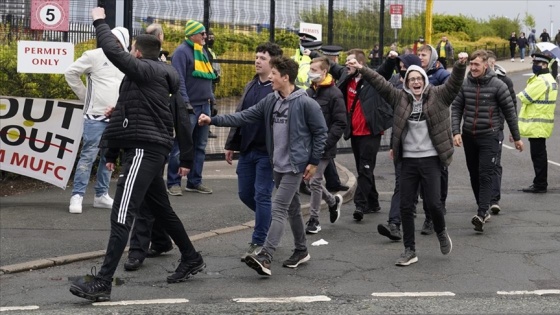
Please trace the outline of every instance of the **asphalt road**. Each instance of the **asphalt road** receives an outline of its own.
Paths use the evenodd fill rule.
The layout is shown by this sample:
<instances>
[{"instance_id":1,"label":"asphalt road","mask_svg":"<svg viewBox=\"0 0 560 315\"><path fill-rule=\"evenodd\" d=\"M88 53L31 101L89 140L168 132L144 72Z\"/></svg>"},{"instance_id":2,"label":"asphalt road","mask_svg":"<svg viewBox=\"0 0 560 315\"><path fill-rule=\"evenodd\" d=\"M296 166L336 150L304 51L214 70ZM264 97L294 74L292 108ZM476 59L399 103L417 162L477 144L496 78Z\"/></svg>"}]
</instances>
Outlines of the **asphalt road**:
<instances>
[{"instance_id":1,"label":"asphalt road","mask_svg":"<svg viewBox=\"0 0 560 315\"><path fill-rule=\"evenodd\" d=\"M156 299L175 299L176 304L159 304L120 306L95 305L71 295L68 291L70 280L88 274L92 266L100 266L102 260L98 258L50 268L0 276L0 304L6 314L255 314L267 313L288 314L387 314L391 313L486 314L559 314L560 308L560 134L557 129L547 142L549 158L549 193L536 195L523 193L518 190L531 184L533 173L527 142L523 153L504 147L502 158L504 170L502 190L501 212L486 225L484 234L475 234L470 220L476 210L462 148L457 149L450 170L447 225L453 244L453 252L446 257L440 254L436 236L416 236L419 262L408 267L398 267L393 264L403 249L401 242L392 242L376 233L376 225L386 221L394 180L393 166L386 152L380 152L375 173L382 207L381 213L367 215L359 224L352 219L353 203L344 204L342 218L335 224L328 223L326 212L322 213L322 232L308 237L308 245L323 238L329 245L310 246L311 261L294 270L281 267L281 261L291 255L292 237L288 228L272 266L272 278L263 278L238 260L245 248L251 231L247 229L203 239L194 243L207 262L206 271L181 284L166 284L165 278L177 265L177 252L147 261L141 270L132 273L117 269L118 284L113 287L112 300L118 302L134 300L138 303ZM16 262L19 256L35 256L28 251L41 251L41 243L60 242L63 252L68 248L104 249L103 237L91 245L86 238L72 240L72 230L89 229L88 221L108 220L108 211L94 210L85 212L83 225L71 227L64 222L64 215L58 221L45 217L45 221L56 223L48 227L30 226L26 217L38 211L22 211L19 221L2 213L2 266L6 260ZM237 200L222 201L219 192L209 196L196 195L182 196L172 202L185 204L176 211L191 219L184 222L191 234L209 227L223 227L251 220L251 214ZM44 207L49 215L55 215L50 205L54 202L64 209L67 205L67 191L43 200L35 200L30 196L27 206ZM320 300L312 303L269 303L273 298L310 297ZM212 181L215 190L226 189L234 195L236 187L230 184L233 178ZM353 171L353 158L349 153L337 156L337 161ZM4 235L9 236L12 248L20 252L5 259ZM524 87L527 77L520 73L511 76L518 92ZM418 297L386 297L393 292L415 294L438 294L442 296ZM18 306L38 307L34 310L10 311L7 307ZM108 232L104 228L89 231L96 236ZM420 209L416 229L421 227L423 216ZM7 227L5 222L19 222L18 226ZM13 238L18 232L21 236L21 245ZM556 106L556 117L560 117L560 106ZM266 300L238 300L261 297Z\"/></svg>"}]
</instances>

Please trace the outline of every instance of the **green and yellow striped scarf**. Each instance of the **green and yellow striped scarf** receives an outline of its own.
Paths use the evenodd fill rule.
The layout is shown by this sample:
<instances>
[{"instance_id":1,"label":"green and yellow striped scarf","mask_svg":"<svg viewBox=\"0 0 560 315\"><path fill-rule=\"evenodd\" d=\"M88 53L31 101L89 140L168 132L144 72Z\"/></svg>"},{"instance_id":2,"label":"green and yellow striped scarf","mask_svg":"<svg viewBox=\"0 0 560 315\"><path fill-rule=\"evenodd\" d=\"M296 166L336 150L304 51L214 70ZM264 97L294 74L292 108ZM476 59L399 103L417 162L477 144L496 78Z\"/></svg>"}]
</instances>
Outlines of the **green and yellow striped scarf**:
<instances>
[{"instance_id":1,"label":"green and yellow striped scarf","mask_svg":"<svg viewBox=\"0 0 560 315\"><path fill-rule=\"evenodd\" d=\"M203 46L197 43L195 43L190 40L186 40L187 44L194 48L194 59L195 61L194 66L194 70L191 76L204 79L213 80L217 78L212 67L207 57L203 51Z\"/></svg>"}]
</instances>

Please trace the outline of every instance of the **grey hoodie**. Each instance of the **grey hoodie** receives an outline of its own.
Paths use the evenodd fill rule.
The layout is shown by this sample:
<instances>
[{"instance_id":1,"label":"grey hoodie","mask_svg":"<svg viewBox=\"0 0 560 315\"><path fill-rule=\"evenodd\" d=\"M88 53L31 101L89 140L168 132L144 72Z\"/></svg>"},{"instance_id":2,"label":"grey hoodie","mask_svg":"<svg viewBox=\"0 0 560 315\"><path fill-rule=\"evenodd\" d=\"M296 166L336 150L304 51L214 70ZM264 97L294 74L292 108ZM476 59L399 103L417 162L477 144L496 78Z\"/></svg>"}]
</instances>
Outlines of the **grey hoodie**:
<instances>
[{"instance_id":1,"label":"grey hoodie","mask_svg":"<svg viewBox=\"0 0 560 315\"><path fill-rule=\"evenodd\" d=\"M267 150L271 158L276 161L274 153L279 154L275 149L276 141L288 141L285 147L290 151L283 154L289 158L289 164L293 173L303 172L308 164L317 165L320 161L326 142L328 129L322 112L318 103L307 95L305 90L296 88L289 96L284 99L277 92L271 93L255 105L242 111L226 115L218 115L211 118L211 124L218 126L235 127L240 127L246 124L261 122L264 118L266 129L266 142ZM273 111L277 103L288 103L287 120L288 134L286 138L277 139L273 138L274 132Z\"/></svg>"},{"instance_id":2,"label":"grey hoodie","mask_svg":"<svg viewBox=\"0 0 560 315\"><path fill-rule=\"evenodd\" d=\"M428 87L429 83L428 76L422 68L412 64L407 70L404 80L404 85L403 90L412 96L412 112L408 118L407 123L408 132L404 134L404 138L402 142L403 156L405 158L420 158L434 156L439 156L434 146L430 137L426 117L423 111L423 99L424 93ZM409 87L408 79L409 75L412 71L419 72L424 78L424 86L419 100L418 101Z\"/></svg>"}]
</instances>

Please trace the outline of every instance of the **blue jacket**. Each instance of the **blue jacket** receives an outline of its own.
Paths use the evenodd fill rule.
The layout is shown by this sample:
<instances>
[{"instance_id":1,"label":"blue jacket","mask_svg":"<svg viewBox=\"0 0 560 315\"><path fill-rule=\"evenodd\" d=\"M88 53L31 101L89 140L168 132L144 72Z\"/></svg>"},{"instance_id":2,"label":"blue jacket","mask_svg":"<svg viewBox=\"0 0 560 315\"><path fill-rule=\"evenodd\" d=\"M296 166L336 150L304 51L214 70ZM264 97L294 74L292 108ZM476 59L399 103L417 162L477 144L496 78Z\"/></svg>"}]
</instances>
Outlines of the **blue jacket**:
<instances>
[{"instance_id":1,"label":"blue jacket","mask_svg":"<svg viewBox=\"0 0 560 315\"><path fill-rule=\"evenodd\" d=\"M318 165L324 150L327 137L327 126L320 107L317 102L308 96L305 90L301 89L295 89L286 99L282 99L277 91L270 94L262 100L253 106L240 112L224 115L218 115L211 118L211 124L218 126L231 127L239 127L245 124L256 123L260 122L264 119L266 127L266 146L272 162L274 149L272 116L274 107L277 102L289 102L288 119L290 158L290 163L294 173L299 173L304 171L308 164Z\"/></svg>"},{"instance_id":2,"label":"blue jacket","mask_svg":"<svg viewBox=\"0 0 560 315\"><path fill-rule=\"evenodd\" d=\"M184 41L173 53L171 65L178 71L180 82L179 90L186 103L189 103L193 106L209 104L209 103L214 102L214 97L212 89L212 80L192 77L192 73L194 70L194 49Z\"/></svg>"}]
</instances>

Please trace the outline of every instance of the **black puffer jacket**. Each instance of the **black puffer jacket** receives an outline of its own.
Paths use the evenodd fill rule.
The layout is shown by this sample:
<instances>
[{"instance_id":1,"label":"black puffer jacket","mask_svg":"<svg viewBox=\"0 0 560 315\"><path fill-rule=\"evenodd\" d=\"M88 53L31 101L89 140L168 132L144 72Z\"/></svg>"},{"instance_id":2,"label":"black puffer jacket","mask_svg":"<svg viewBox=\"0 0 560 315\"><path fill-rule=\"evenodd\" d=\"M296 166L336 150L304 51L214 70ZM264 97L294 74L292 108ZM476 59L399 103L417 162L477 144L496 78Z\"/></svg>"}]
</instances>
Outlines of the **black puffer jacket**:
<instances>
[{"instance_id":1,"label":"black puffer jacket","mask_svg":"<svg viewBox=\"0 0 560 315\"><path fill-rule=\"evenodd\" d=\"M104 20L96 20L94 24L97 33L98 43L110 61L125 75L120 87L118 100L107 127L104 132L100 145L101 147L122 149L133 148L139 148L157 152L166 155L170 152L173 142L173 116L169 104L169 95L177 92L179 87L179 76L173 67L155 59L138 59L119 48L109 27ZM106 154L107 162L114 162L115 154Z\"/></svg>"},{"instance_id":2,"label":"black puffer jacket","mask_svg":"<svg viewBox=\"0 0 560 315\"><path fill-rule=\"evenodd\" d=\"M515 141L520 140L520 138L515 107L509 91L507 85L498 78L493 70L488 69L484 75L478 78L472 77L471 73L468 74L459 93L452 104L452 131L453 135L461 134L461 121L463 121L462 132L472 136L482 136L497 132L500 128L500 112L504 115L512 135Z\"/></svg>"},{"instance_id":3,"label":"black puffer jacket","mask_svg":"<svg viewBox=\"0 0 560 315\"><path fill-rule=\"evenodd\" d=\"M327 138L324 152L322 157L330 159L335 157L337 152L337 142L339 141L343 134L347 124L345 103L342 92L337 88L331 75L329 73L325 80L317 86L314 84L309 88L307 90L307 94L315 100L320 106L326 122L328 130Z\"/></svg>"}]
</instances>

